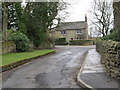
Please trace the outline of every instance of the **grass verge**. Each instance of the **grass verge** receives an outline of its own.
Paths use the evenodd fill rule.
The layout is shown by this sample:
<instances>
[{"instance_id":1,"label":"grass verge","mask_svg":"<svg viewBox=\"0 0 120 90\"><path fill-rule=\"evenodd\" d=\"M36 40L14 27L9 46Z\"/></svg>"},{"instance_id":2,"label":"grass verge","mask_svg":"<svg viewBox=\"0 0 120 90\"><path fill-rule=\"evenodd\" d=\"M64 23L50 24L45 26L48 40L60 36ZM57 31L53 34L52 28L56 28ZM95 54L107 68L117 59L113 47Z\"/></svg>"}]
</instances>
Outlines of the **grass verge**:
<instances>
[{"instance_id":1,"label":"grass verge","mask_svg":"<svg viewBox=\"0 0 120 90\"><path fill-rule=\"evenodd\" d=\"M0 66L8 65L9 64L19 61L26 59L34 58L35 57L44 55L51 52L54 52L56 50L52 50L48 49L50 50L46 49L48 50L34 50L33 52L29 52L15 53L4 54L3 53L2 58L0 62Z\"/></svg>"}]
</instances>

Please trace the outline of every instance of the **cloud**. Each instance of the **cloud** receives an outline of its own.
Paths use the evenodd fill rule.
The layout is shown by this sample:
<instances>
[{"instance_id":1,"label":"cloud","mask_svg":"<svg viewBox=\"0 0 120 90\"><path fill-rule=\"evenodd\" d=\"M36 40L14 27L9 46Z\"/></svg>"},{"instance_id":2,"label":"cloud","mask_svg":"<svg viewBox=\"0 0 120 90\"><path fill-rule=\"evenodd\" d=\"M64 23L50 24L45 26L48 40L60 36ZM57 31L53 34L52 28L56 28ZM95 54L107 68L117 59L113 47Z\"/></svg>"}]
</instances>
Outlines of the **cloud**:
<instances>
[{"instance_id":1,"label":"cloud","mask_svg":"<svg viewBox=\"0 0 120 90\"><path fill-rule=\"evenodd\" d=\"M67 2L71 4L69 8L68 6L67 12L68 11L70 15L66 21L84 21L85 19L85 14L88 14L88 10L90 7L90 1L92 0L70 0L70 2Z\"/></svg>"}]
</instances>

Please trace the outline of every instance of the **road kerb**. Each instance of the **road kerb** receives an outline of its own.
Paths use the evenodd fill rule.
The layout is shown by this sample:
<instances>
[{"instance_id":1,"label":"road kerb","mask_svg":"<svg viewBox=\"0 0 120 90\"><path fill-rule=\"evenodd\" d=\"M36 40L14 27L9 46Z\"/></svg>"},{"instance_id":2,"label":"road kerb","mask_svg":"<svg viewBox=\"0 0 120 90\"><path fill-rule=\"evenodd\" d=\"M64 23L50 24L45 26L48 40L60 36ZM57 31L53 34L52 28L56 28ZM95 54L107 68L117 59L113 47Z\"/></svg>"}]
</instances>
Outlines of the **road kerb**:
<instances>
[{"instance_id":1,"label":"road kerb","mask_svg":"<svg viewBox=\"0 0 120 90\"><path fill-rule=\"evenodd\" d=\"M0 73L6 72L7 71L12 70L18 67L26 64L32 62L36 60L34 59L37 59L47 55L53 54L57 51L52 51L54 52L50 52L46 54L34 57L27 59L26 59L19 61L18 61L14 63L18 63L15 67L11 66L15 64L13 63L3 66L1 66L0 69L1 70ZM25 61L25 62L24 63L24 61ZM21 64L21 62L22 62L22 63ZM6 69L6 67L7 67L7 68ZM10 69L7 69L8 68ZM3 71L3 69L4 69L4 70Z\"/></svg>"},{"instance_id":2,"label":"road kerb","mask_svg":"<svg viewBox=\"0 0 120 90\"><path fill-rule=\"evenodd\" d=\"M77 78L77 82L82 88L86 88L92 90L98 90L89 85L84 82L81 78L82 71L85 64L86 58L88 54L87 52L87 54L84 59L85 59L83 62L83 63L78 73Z\"/></svg>"}]
</instances>

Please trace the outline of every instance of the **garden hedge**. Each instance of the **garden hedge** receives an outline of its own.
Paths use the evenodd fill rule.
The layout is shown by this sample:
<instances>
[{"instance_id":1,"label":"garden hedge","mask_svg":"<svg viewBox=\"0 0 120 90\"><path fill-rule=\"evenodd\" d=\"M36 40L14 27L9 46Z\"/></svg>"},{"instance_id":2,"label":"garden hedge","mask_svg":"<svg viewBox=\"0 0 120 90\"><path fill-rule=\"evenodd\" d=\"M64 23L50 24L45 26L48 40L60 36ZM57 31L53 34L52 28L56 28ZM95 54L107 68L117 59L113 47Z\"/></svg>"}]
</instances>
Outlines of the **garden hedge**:
<instances>
[{"instance_id":1,"label":"garden hedge","mask_svg":"<svg viewBox=\"0 0 120 90\"><path fill-rule=\"evenodd\" d=\"M93 45L94 43L94 41L92 40L71 40L69 43L69 45Z\"/></svg>"}]
</instances>

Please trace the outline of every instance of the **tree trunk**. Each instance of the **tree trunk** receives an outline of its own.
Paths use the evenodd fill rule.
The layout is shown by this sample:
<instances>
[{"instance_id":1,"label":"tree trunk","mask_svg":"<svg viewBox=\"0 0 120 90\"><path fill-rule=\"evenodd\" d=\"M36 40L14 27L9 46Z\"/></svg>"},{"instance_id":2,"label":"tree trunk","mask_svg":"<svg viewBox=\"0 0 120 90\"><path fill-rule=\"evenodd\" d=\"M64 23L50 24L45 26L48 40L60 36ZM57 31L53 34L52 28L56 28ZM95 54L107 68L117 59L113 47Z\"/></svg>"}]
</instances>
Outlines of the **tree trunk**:
<instances>
[{"instance_id":1,"label":"tree trunk","mask_svg":"<svg viewBox=\"0 0 120 90\"><path fill-rule=\"evenodd\" d=\"M114 26L115 30L120 30L120 1L118 2L114 2L113 6L114 10Z\"/></svg>"},{"instance_id":2,"label":"tree trunk","mask_svg":"<svg viewBox=\"0 0 120 90\"><path fill-rule=\"evenodd\" d=\"M2 37L3 41L6 41L7 39L7 26L8 14L8 9L6 4L1 4L3 5L3 9L2 14L3 14L2 21Z\"/></svg>"}]
</instances>

